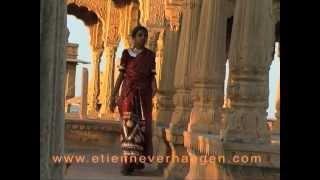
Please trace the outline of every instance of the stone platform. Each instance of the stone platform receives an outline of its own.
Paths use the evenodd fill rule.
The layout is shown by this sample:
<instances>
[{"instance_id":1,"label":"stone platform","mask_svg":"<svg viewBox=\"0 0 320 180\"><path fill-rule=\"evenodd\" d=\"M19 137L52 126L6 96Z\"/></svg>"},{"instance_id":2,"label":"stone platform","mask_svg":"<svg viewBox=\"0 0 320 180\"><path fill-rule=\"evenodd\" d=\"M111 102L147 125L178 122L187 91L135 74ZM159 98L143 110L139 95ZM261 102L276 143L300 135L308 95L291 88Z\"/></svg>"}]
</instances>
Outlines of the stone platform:
<instances>
[{"instance_id":1,"label":"stone platform","mask_svg":"<svg viewBox=\"0 0 320 180\"><path fill-rule=\"evenodd\" d=\"M76 118L70 118L70 116L65 119L65 154L83 155L90 158L94 155L100 156L101 155L120 155L120 146L119 142L120 126L120 121L104 120L96 120L88 119L84 120ZM65 180L128 180L160 180L164 179L160 171L157 169L155 164L146 164L146 168L142 170L137 170L130 176L123 176L120 172L121 163L103 162L95 163L89 162L91 163L72 163L65 171Z\"/></svg>"},{"instance_id":2,"label":"stone platform","mask_svg":"<svg viewBox=\"0 0 320 180\"><path fill-rule=\"evenodd\" d=\"M88 119L84 120L78 119L72 118L74 119L69 119L65 118L65 150L67 151L72 149L76 149L81 150L81 149L102 150L106 148L113 147L119 147L120 122L111 120L94 120Z\"/></svg>"}]
</instances>

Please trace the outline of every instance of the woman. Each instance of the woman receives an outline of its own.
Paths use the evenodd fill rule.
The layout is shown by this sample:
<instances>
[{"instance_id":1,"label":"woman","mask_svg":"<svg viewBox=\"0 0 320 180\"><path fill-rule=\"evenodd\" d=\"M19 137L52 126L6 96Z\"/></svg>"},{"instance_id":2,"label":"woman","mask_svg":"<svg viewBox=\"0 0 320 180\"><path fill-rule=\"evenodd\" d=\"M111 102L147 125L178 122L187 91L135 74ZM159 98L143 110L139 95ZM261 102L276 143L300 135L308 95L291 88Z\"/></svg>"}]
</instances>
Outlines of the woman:
<instances>
[{"instance_id":1,"label":"woman","mask_svg":"<svg viewBox=\"0 0 320 180\"><path fill-rule=\"evenodd\" d=\"M142 26L136 26L132 32L133 48L125 49L123 52L119 68L120 73L117 79L115 87L111 97L110 106L109 106L112 113L117 105L118 105L121 123L121 134L120 139L122 154L124 156L129 156L128 161L136 158L137 162L130 161L122 162L122 168L121 172L125 175L130 174L135 169L144 169L144 164L139 162L139 156L146 156L146 162L151 163L147 157L153 155L152 142L152 99L157 91L157 87L155 77L156 72L155 67L155 53L145 47L148 36L148 32L146 28ZM122 82L122 84L120 95L117 99L118 92ZM133 156L134 158L129 158Z\"/></svg>"}]
</instances>

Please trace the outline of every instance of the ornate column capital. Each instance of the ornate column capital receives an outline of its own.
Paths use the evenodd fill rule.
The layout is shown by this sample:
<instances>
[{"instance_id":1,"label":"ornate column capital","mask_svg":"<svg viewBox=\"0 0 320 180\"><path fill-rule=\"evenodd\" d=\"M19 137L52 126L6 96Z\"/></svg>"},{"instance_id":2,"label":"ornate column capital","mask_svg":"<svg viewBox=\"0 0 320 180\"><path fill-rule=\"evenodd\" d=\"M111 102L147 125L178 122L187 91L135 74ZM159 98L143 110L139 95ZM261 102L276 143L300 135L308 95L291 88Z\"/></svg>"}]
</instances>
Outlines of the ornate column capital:
<instances>
[{"instance_id":1,"label":"ornate column capital","mask_svg":"<svg viewBox=\"0 0 320 180\"><path fill-rule=\"evenodd\" d=\"M95 63L100 63L101 61L101 57L103 53L104 49L103 47L95 48L97 47L91 47L92 61L95 65Z\"/></svg>"},{"instance_id":2,"label":"ornate column capital","mask_svg":"<svg viewBox=\"0 0 320 180\"><path fill-rule=\"evenodd\" d=\"M165 24L165 0L149 0L146 8L145 11L147 13L145 18L144 20L146 24L146 26L151 27L158 28L162 28Z\"/></svg>"},{"instance_id":3,"label":"ornate column capital","mask_svg":"<svg viewBox=\"0 0 320 180\"><path fill-rule=\"evenodd\" d=\"M166 17L165 23L166 21L166 26L168 26L170 31L174 31L176 32L180 30L180 21L182 14L182 6L179 6L167 5L165 11L165 19Z\"/></svg>"},{"instance_id":4,"label":"ornate column capital","mask_svg":"<svg viewBox=\"0 0 320 180\"><path fill-rule=\"evenodd\" d=\"M89 31L89 38L92 54L92 60L95 61L100 62L101 57L103 50L103 39L102 35L103 33L102 26L103 26L101 22L97 22L99 23L92 26L88 27Z\"/></svg>"},{"instance_id":5,"label":"ornate column capital","mask_svg":"<svg viewBox=\"0 0 320 180\"><path fill-rule=\"evenodd\" d=\"M150 28L148 34L149 37L148 38L147 46L153 51L156 52L157 50L157 43L159 36L160 32L156 29L152 28Z\"/></svg>"},{"instance_id":6,"label":"ornate column capital","mask_svg":"<svg viewBox=\"0 0 320 180\"><path fill-rule=\"evenodd\" d=\"M104 46L114 45L119 43L120 39L120 23L121 9L115 7L113 3L111 1L107 4L109 4L107 15L104 19L103 27L103 31L102 38L104 42Z\"/></svg>"}]
</instances>

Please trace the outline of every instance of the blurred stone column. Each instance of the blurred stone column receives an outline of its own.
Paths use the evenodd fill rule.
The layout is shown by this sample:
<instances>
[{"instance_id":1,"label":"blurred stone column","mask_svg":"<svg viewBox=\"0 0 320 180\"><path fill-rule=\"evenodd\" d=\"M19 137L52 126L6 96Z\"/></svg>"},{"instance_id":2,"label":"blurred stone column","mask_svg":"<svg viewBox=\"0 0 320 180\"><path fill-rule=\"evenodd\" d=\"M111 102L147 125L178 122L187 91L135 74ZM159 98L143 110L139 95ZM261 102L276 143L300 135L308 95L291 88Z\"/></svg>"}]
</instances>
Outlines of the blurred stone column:
<instances>
[{"instance_id":1,"label":"blurred stone column","mask_svg":"<svg viewBox=\"0 0 320 180\"><path fill-rule=\"evenodd\" d=\"M115 58L116 46L108 46L104 48L105 65L102 81L103 87L103 91L101 95L102 101L102 103L100 111L100 118L109 120L113 119L112 113L109 110L109 104L112 91L114 87L114 83L115 79L114 80L115 62Z\"/></svg>"},{"instance_id":2,"label":"blurred stone column","mask_svg":"<svg viewBox=\"0 0 320 180\"><path fill-rule=\"evenodd\" d=\"M88 93L88 113L87 115L91 117L89 118L96 119L98 116L98 106L100 90L100 66L101 58L103 51L103 46L102 35L103 31L102 26L102 22L98 21L98 23L88 27L89 29L90 37L90 41L92 60L91 58L92 64L92 69L91 73L92 73L89 84Z\"/></svg>"},{"instance_id":3,"label":"blurred stone column","mask_svg":"<svg viewBox=\"0 0 320 180\"><path fill-rule=\"evenodd\" d=\"M254 0L247 0L245 1L237 1L236 6L233 23L230 51L229 67L230 71L229 76L230 80L228 86L228 97L230 100L230 107L227 108L224 116L226 123L226 127L222 135L223 141L228 142L259 144L270 143L270 134L267 129L266 119L267 115L266 111L268 104L268 86L269 68L273 58L270 56L273 50L274 36L274 28L271 15L271 1L266 0L262 0L258 3Z\"/></svg>"},{"instance_id":4,"label":"blurred stone column","mask_svg":"<svg viewBox=\"0 0 320 180\"><path fill-rule=\"evenodd\" d=\"M187 128L187 127L192 106L191 95L191 80L192 74L191 72L194 53L193 49L195 49L196 45L198 31L199 19L200 13L201 1L195 0L187 0L182 12L182 20L177 59L175 70L174 81L175 93L173 97L173 100L175 107L169 126L166 130L166 135L170 146L171 152L171 157L178 156L180 157L185 156L189 156L183 142L183 133ZM171 161L165 171L165 177L168 179L175 179L173 178L183 179L186 175L189 169L189 164Z\"/></svg>"},{"instance_id":5,"label":"blurred stone column","mask_svg":"<svg viewBox=\"0 0 320 180\"><path fill-rule=\"evenodd\" d=\"M224 87L226 64L226 43L227 21L225 13L225 0L203 0L201 5L200 20L198 28L197 42L194 56L192 60L193 64L192 69L192 87L191 94L193 106L190 115L188 127L184 134L184 145L187 149L188 154L191 160L189 171L185 179L193 180L194 179L210 179L206 174L209 163L203 164L201 162L202 157L207 155L206 150L210 147L202 141L198 145L197 140L204 139L204 137L210 136L212 141L219 141L219 134L221 129L222 113L222 109L224 101ZM210 176L210 178L217 179L216 177Z\"/></svg>"},{"instance_id":6,"label":"blurred stone column","mask_svg":"<svg viewBox=\"0 0 320 180\"><path fill-rule=\"evenodd\" d=\"M52 160L52 155L63 155L64 151L64 84L66 64L65 61L66 29L66 9L65 2L62 0L49 1L51 0L41 0L40 3L40 180L63 179L63 163L54 164Z\"/></svg>"},{"instance_id":7,"label":"blurred stone column","mask_svg":"<svg viewBox=\"0 0 320 180\"><path fill-rule=\"evenodd\" d=\"M91 88L89 88L88 96L89 101L88 112L88 117L89 115L91 119L92 118L96 119L98 114L98 108L97 103L98 105L98 99L100 91L100 63L103 50L102 48L97 49L92 47L92 75L91 80L89 86L91 86Z\"/></svg>"},{"instance_id":8,"label":"blurred stone column","mask_svg":"<svg viewBox=\"0 0 320 180\"><path fill-rule=\"evenodd\" d=\"M87 117L87 102L88 104L87 100L88 86L88 69L86 68L82 68L82 82L81 95L80 112L80 118L82 119L86 119Z\"/></svg>"}]
</instances>

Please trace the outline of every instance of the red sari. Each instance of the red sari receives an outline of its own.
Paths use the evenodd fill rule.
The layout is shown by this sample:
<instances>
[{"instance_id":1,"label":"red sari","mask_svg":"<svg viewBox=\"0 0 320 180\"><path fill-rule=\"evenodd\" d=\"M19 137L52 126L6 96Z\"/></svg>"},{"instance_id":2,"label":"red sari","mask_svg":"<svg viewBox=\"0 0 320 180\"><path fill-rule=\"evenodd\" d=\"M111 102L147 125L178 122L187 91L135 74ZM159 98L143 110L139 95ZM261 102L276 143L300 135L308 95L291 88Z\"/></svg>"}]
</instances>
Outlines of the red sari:
<instances>
[{"instance_id":1,"label":"red sari","mask_svg":"<svg viewBox=\"0 0 320 180\"><path fill-rule=\"evenodd\" d=\"M119 70L124 72L124 77L118 102L118 107L120 115L121 127L121 134L120 139L122 155L127 156L137 156L138 160L140 155L147 156L152 156L153 152L152 141L152 83L155 73L155 53L145 47L136 57L131 56L127 49L124 50L121 59Z\"/></svg>"}]
</instances>

